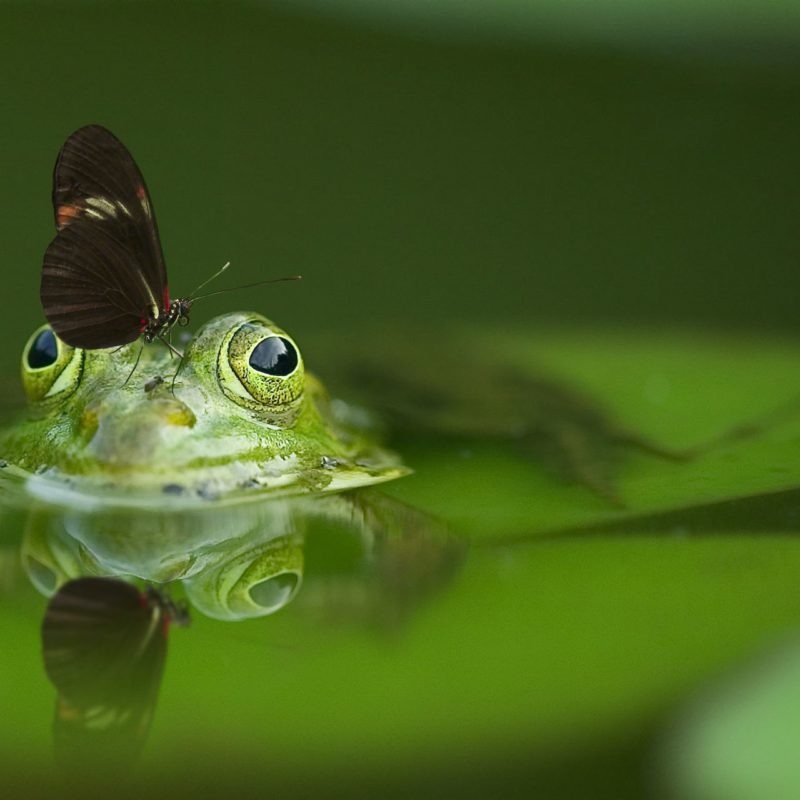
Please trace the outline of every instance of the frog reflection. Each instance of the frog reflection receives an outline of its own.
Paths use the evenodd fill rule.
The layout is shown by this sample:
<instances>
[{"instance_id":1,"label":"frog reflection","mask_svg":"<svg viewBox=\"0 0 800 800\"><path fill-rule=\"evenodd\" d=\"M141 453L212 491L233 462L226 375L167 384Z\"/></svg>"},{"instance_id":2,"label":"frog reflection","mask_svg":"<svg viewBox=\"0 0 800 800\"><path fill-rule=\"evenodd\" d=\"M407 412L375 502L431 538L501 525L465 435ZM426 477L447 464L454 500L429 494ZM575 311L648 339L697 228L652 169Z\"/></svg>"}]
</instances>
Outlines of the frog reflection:
<instances>
[{"instance_id":1,"label":"frog reflection","mask_svg":"<svg viewBox=\"0 0 800 800\"><path fill-rule=\"evenodd\" d=\"M430 517L377 492L364 491L320 498L288 498L180 512L115 508L89 511L67 510L41 504L28 517L22 543L22 563L33 585L51 598L44 624L44 656L46 669L58 693L54 726L56 753L66 766L84 763L102 753L109 770L126 769L144 744L153 717L166 654L166 622L183 620L170 598L184 596L193 611L219 620L238 620L271 615L305 593L298 610L332 621L360 623L391 631L456 573L465 551L463 542Z\"/></svg>"},{"instance_id":2,"label":"frog reflection","mask_svg":"<svg viewBox=\"0 0 800 800\"><path fill-rule=\"evenodd\" d=\"M28 516L22 544L22 562L33 584L47 596L68 580L87 575L133 578L160 585L179 586L195 610L215 619L236 620L270 615L289 604L303 587L308 554L311 568L303 607L316 613L371 620L382 625L398 621L435 588L446 583L464 556L465 542L428 515L377 492L363 491L316 498L284 498L180 512L117 508L83 511L41 506Z\"/></svg>"}]
</instances>

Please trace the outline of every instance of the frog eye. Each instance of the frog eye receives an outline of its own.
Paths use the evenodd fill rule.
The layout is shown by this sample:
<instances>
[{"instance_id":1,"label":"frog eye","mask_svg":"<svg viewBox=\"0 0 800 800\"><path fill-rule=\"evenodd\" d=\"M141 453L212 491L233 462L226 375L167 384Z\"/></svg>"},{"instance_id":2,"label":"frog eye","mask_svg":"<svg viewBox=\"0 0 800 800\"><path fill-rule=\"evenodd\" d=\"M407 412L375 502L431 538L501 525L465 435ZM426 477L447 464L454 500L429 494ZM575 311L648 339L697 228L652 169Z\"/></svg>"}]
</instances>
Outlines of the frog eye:
<instances>
[{"instance_id":1,"label":"frog eye","mask_svg":"<svg viewBox=\"0 0 800 800\"><path fill-rule=\"evenodd\" d=\"M237 327L224 337L218 356L218 375L220 384L226 396L244 407L263 412L276 424L281 424L281 417L296 409L303 393L304 381L303 362L296 344L282 331L262 320L253 320Z\"/></svg>"},{"instance_id":2,"label":"frog eye","mask_svg":"<svg viewBox=\"0 0 800 800\"><path fill-rule=\"evenodd\" d=\"M24 387L29 400L36 402L57 398L62 399L73 393L79 384L83 369L84 351L71 347L60 340L48 325L44 325L34 332L23 349L21 368Z\"/></svg>"},{"instance_id":3,"label":"frog eye","mask_svg":"<svg viewBox=\"0 0 800 800\"><path fill-rule=\"evenodd\" d=\"M299 362L299 356L297 350L292 342L282 336L269 336L258 343L251 353L248 362L253 369L262 374L272 376L286 377L291 375L296 369Z\"/></svg>"}]
</instances>

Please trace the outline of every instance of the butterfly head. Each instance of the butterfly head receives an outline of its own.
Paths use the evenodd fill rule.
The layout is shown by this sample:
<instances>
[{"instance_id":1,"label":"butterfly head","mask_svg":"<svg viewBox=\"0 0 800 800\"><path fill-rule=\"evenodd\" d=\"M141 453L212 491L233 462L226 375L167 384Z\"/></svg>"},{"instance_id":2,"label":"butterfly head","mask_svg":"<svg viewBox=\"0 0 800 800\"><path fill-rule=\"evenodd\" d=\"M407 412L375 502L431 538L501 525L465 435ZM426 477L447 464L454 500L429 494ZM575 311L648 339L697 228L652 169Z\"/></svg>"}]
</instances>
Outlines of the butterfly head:
<instances>
[{"instance_id":1,"label":"butterfly head","mask_svg":"<svg viewBox=\"0 0 800 800\"><path fill-rule=\"evenodd\" d=\"M180 298L171 302L169 309L167 325L168 328L175 324L185 328L189 323L189 315L193 302L192 298Z\"/></svg>"},{"instance_id":2,"label":"butterfly head","mask_svg":"<svg viewBox=\"0 0 800 800\"><path fill-rule=\"evenodd\" d=\"M192 306L193 301L188 298L185 299L181 298L173 302L177 305L178 316L177 321L178 326L185 327L189 322L189 312Z\"/></svg>"}]
</instances>

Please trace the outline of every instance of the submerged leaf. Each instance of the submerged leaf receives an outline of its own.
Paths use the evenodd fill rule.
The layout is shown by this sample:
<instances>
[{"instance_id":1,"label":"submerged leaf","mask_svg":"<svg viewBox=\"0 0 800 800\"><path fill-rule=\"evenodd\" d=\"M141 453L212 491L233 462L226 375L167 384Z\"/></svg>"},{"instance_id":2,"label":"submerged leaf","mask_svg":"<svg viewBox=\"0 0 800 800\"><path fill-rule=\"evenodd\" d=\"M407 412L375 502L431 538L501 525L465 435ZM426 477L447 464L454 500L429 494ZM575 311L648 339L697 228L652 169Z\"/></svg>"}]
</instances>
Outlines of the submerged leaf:
<instances>
[{"instance_id":1,"label":"submerged leaf","mask_svg":"<svg viewBox=\"0 0 800 800\"><path fill-rule=\"evenodd\" d=\"M396 444L417 475L387 487L390 493L436 512L476 538L506 538L581 527L800 487L800 346L782 339L747 340L697 335L633 332L517 333L485 331L470 352L475 361L515 370L530 393L529 409L546 410L549 418L531 417L528 431L515 437L500 436L496 416L508 419L517 409L500 410L509 399L519 403L520 394L504 395L491 380L470 382L472 406L480 412L472 419L472 431L463 423L456 432L429 426L416 433L408 426ZM527 447L532 428L551 443L551 451L568 447L570 439L552 433L566 430L583 441L580 458L561 454L574 468L556 476L540 450ZM612 491L603 494L587 475L606 482ZM459 420L464 420L464 398L455 401ZM577 398L582 398L586 414L576 413ZM541 404L542 391L546 392L549 403ZM451 386L456 394L465 387Z\"/></svg>"}]
</instances>

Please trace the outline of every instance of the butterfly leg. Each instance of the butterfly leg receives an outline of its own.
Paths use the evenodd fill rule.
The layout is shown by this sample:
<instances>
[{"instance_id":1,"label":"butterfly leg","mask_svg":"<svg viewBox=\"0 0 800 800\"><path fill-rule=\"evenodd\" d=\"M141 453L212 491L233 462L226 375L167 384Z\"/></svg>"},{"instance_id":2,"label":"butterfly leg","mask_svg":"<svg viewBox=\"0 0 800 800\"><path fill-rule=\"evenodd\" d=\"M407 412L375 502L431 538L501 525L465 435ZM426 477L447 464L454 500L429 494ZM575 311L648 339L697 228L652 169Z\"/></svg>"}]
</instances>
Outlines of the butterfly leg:
<instances>
[{"instance_id":1,"label":"butterfly leg","mask_svg":"<svg viewBox=\"0 0 800 800\"><path fill-rule=\"evenodd\" d=\"M177 356L178 358L183 359L183 354L178 350L164 337L163 333L159 333L157 338L168 348L173 356Z\"/></svg>"},{"instance_id":2,"label":"butterfly leg","mask_svg":"<svg viewBox=\"0 0 800 800\"><path fill-rule=\"evenodd\" d=\"M128 376L123 384L123 386L127 385L137 368L144 348L144 342L141 342L139 350L135 362Z\"/></svg>"},{"instance_id":3,"label":"butterfly leg","mask_svg":"<svg viewBox=\"0 0 800 800\"><path fill-rule=\"evenodd\" d=\"M168 339L164 337L163 333L160 333L158 337L162 342L170 350L171 354L179 358L179 363L175 373L173 376L171 384L171 392L174 396L175 382L185 360L184 353L182 353L174 347Z\"/></svg>"},{"instance_id":4,"label":"butterfly leg","mask_svg":"<svg viewBox=\"0 0 800 800\"><path fill-rule=\"evenodd\" d=\"M172 378L171 385L171 392L174 397L175 391L175 384L179 373L183 365L185 360L184 355L181 355L179 363L177 368Z\"/></svg>"}]
</instances>

